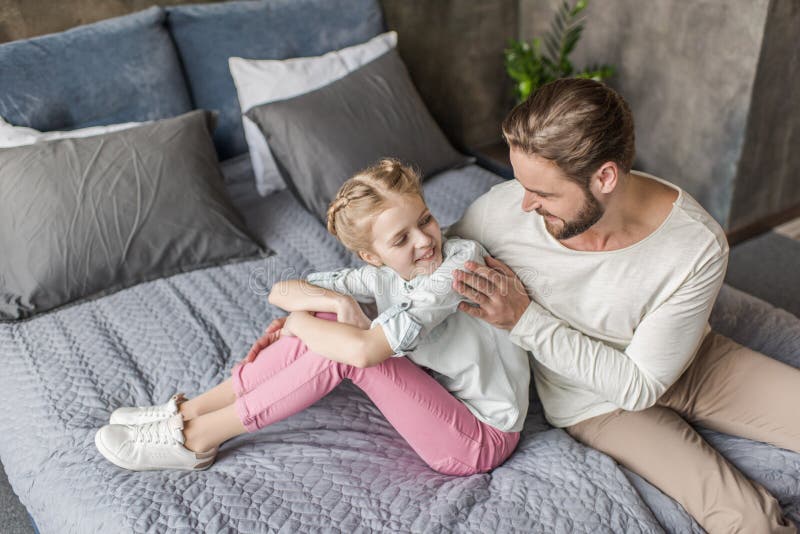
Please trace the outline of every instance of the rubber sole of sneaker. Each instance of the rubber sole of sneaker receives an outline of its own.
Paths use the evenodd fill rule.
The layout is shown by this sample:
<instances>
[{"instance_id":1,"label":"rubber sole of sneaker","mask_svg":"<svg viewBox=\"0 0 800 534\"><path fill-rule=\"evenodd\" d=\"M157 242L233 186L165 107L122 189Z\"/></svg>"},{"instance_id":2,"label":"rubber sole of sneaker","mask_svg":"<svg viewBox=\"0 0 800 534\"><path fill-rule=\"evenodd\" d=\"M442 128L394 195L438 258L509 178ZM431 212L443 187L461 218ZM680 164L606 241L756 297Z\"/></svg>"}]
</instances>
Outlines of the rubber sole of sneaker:
<instances>
[{"instance_id":1,"label":"rubber sole of sneaker","mask_svg":"<svg viewBox=\"0 0 800 534\"><path fill-rule=\"evenodd\" d=\"M115 456L111 451L107 449L100 439L99 431L95 435L95 445L99 452L110 462L118 467L132 471L145 471L168 470L174 470L197 471L206 470L215 462L216 456L209 459L202 463L198 464L193 467L166 467L158 466L134 467L133 464L129 464Z\"/></svg>"}]
</instances>

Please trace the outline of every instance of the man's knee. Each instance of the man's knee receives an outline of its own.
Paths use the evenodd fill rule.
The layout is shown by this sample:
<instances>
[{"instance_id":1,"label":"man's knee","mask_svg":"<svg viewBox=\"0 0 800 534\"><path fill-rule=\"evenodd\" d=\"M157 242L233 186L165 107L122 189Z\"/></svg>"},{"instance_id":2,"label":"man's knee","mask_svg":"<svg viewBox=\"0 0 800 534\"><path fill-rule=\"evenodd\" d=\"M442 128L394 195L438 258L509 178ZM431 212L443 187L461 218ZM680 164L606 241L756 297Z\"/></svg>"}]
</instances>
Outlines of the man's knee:
<instances>
[{"instance_id":1,"label":"man's knee","mask_svg":"<svg viewBox=\"0 0 800 534\"><path fill-rule=\"evenodd\" d=\"M751 534L755 533L772 534L796 534L796 528L780 515L776 516L758 515L754 514L747 516L737 514L737 517L727 520L721 517L714 521L711 521L703 527L711 534L722 533L739 534Z\"/></svg>"},{"instance_id":2,"label":"man's knee","mask_svg":"<svg viewBox=\"0 0 800 534\"><path fill-rule=\"evenodd\" d=\"M707 510L704 520L699 521L710 534L721 533L733 533L740 534L759 533L770 534L777 533L793 534L797 532L795 526L783 517L782 509L776 499L762 488L757 488L758 495L752 502L742 503L738 506L732 505L725 510Z\"/></svg>"}]
</instances>

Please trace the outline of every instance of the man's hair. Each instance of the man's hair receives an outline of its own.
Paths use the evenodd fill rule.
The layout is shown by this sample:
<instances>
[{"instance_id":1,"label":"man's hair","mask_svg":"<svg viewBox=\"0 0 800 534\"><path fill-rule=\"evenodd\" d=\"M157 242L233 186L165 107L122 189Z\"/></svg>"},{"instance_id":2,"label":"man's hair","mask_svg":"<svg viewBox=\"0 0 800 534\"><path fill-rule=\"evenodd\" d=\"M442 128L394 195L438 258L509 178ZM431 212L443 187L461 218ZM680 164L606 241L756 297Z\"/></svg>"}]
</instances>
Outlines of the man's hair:
<instances>
[{"instance_id":1,"label":"man's hair","mask_svg":"<svg viewBox=\"0 0 800 534\"><path fill-rule=\"evenodd\" d=\"M615 91L602 83L586 79L571 78L556 80L541 87L526 100L515 107L504 120L502 126L503 134L508 145L527 154L534 154L555 162L566 175L583 186L588 187L590 177L605 162L614 161L624 173L630 172L635 154L634 127L632 114L626 101Z\"/></svg>"}]
</instances>

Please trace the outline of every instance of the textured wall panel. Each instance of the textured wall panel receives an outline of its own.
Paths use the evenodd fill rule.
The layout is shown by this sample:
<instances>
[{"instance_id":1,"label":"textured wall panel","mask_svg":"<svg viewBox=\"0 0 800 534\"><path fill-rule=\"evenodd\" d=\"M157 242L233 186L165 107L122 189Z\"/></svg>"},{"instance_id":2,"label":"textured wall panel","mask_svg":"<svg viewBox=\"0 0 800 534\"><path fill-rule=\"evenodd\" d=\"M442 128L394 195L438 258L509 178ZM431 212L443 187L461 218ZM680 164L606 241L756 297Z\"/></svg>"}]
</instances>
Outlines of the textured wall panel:
<instances>
[{"instance_id":1,"label":"textured wall panel","mask_svg":"<svg viewBox=\"0 0 800 534\"><path fill-rule=\"evenodd\" d=\"M87 24L104 19L123 15L156 5L165 6L190 3L206 3L210 0L84 0L55 1L51 0L0 0L0 43L64 30L78 25Z\"/></svg>"},{"instance_id":2,"label":"textured wall panel","mask_svg":"<svg viewBox=\"0 0 800 534\"><path fill-rule=\"evenodd\" d=\"M399 32L399 50L411 73L413 80L437 121L451 140L458 145L477 146L500 141L500 123L513 104L510 80L506 77L503 65L503 50L508 40L516 36L517 0L382 0L387 26Z\"/></svg>"},{"instance_id":3,"label":"textured wall panel","mask_svg":"<svg viewBox=\"0 0 800 534\"><path fill-rule=\"evenodd\" d=\"M800 204L800 47L797 43L797 33L800 26L800 2L793 0L772 0L770 7L753 94L744 147L735 184L730 217L730 228L737 229L752 223L768 214L779 213Z\"/></svg>"}]
</instances>

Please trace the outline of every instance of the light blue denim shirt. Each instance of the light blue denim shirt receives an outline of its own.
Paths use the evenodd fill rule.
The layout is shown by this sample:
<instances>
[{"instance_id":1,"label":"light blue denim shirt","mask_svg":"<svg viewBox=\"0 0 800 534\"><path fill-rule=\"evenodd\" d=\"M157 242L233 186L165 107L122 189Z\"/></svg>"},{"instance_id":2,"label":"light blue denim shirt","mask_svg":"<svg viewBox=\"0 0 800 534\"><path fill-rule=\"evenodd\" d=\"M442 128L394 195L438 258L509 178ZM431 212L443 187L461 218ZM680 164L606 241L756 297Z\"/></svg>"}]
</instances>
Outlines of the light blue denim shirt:
<instances>
[{"instance_id":1,"label":"light blue denim shirt","mask_svg":"<svg viewBox=\"0 0 800 534\"><path fill-rule=\"evenodd\" d=\"M442 248L443 261L441 266L429 275L420 275L407 282L390 268L367 265L336 271L310 274L307 279L310 283L354 297L359 302L375 302L379 314L370 327L381 326L396 357L406 356L419 365L430 369L434 378L459 399L481 420L503 431L520 431L527 411L530 370L527 353L509 341L508 332L496 328L457 309L459 302L467 300L452 288L454 270L462 268L467 260L483 264L486 251L478 242L452 237L443 241Z\"/></svg>"}]
</instances>

